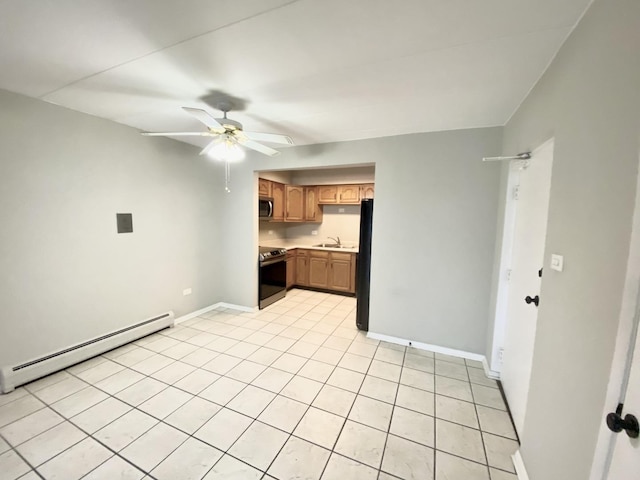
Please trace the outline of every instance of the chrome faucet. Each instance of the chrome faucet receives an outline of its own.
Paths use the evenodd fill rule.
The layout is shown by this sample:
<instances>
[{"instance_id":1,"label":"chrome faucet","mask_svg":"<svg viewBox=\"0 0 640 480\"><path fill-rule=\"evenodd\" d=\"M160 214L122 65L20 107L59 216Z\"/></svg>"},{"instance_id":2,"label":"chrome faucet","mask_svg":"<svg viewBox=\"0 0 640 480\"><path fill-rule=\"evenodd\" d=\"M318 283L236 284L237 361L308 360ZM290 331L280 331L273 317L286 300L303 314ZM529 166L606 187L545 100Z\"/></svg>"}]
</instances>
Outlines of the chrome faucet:
<instances>
[{"instance_id":1,"label":"chrome faucet","mask_svg":"<svg viewBox=\"0 0 640 480\"><path fill-rule=\"evenodd\" d=\"M341 241L339 236L335 237L337 238L331 237L326 237L332 240L339 246L341 245Z\"/></svg>"}]
</instances>

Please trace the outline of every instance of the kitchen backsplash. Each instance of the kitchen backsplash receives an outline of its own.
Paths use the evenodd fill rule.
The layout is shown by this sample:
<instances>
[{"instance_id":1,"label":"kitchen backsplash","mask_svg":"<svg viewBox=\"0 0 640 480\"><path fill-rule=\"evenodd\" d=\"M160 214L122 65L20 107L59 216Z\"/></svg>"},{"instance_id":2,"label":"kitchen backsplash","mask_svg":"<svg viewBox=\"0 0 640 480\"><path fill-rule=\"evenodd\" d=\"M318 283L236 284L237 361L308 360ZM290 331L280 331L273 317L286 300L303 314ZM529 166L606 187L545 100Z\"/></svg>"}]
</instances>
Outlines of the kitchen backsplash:
<instances>
[{"instance_id":1,"label":"kitchen backsplash","mask_svg":"<svg viewBox=\"0 0 640 480\"><path fill-rule=\"evenodd\" d=\"M259 241L271 241L280 239L293 240L302 244L315 244L327 241L328 237L334 237L339 236L343 243L358 243L359 235L360 205L323 205L323 222L319 224L310 223L296 224L288 224L265 222L259 222ZM317 230L317 235L312 234L313 230Z\"/></svg>"}]
</instances>

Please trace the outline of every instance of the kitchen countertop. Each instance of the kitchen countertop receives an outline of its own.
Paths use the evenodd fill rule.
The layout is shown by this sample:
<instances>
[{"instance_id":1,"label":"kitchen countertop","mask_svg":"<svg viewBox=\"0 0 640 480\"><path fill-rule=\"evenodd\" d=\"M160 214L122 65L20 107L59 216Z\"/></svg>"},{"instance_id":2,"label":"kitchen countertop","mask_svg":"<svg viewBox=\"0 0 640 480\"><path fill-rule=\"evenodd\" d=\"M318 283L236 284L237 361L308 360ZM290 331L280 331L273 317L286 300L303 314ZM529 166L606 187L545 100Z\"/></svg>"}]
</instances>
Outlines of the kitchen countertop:
<instances>
[{"instance_id":1,"label":"kitchen countertop","mask_svg":"<svg viewBox=\"0 0 640 480\"><path fill-rule=\"evenodd\" d=\"M264 246L278 248L285 248L287 251L300 248L300 249L304 249L324 251L340 252L349 253L358 253L359 249L357 245L352 248L342 248L320 247L315 247L309 244L288 240L275 240L273 241L260 242L260 246ZM345 242L346 245L352 245L349 243Z\"/></svg>"}]
</instances>

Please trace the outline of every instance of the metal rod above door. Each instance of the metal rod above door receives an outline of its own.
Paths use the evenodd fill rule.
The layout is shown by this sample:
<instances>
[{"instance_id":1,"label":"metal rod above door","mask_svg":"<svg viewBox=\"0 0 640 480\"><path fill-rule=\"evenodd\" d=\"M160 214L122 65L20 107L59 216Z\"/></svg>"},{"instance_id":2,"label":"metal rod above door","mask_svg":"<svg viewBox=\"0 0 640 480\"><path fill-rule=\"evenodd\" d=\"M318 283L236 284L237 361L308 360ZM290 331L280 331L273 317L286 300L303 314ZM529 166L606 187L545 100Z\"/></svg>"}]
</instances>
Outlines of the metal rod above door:
<instances>
[{"instance_id":1,"label":"metal rod above door","mask_svg":"<svg viewBox=\"0 0 640 480\"><path fill-rule=\"evenodd\" d=\"M482 160L483 162L496 161L519 160L529 160L531 157L531 152L524 152L518 154L514 156L507 156L487 157L483 157Z\"/></svg>"}]
</instances>

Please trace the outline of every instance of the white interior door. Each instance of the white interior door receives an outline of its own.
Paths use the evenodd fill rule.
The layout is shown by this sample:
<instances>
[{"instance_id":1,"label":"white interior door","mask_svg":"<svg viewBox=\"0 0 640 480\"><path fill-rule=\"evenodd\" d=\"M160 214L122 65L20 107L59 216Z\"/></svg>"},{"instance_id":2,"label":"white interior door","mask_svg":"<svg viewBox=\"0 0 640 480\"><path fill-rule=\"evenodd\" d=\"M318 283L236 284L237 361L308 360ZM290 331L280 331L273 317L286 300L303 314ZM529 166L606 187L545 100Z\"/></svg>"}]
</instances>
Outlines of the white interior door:
<instances>
[{"instance_id":1,"label":"white interior door","mask_svg":"<svg viewBox=\"0 0 640 480\"><path fill-rule=\"evenodd\" d=\"M522 436L529 387L537 320L538 308L534 301L539 298L541 282L539 272L543 267L553 155L553 142L549 141L532 153L532 157L525 168L520 173L513 244L513 249L507 310L507 321L501 378L517 431ZM528 296L530 303L524 301Z\"/></svg>"},{"instance_id":2,"label":"white interior door","mask_svg":"<svg viewBox=\"0 0 640 480\"><path fill-rule=\"evenodd\" d=\"M631 438L624 429L615 436L613 451L608 478L610 480L630 480L640 478L640 438ZM623 418L630 414L634 416L637 420L640 416L640 336L636 336L636 340L626 393L623 400L623 408L620 416Z\"/></svg>"},{"instance_id":3,"label":"white interior door","mask_svg":"<svg viewBox=\"0 0 640 480\"><path fill-rule=\"evenodd\" d=\"M630 247L620 319L618 336L611 379L614 389L615 399L623 405L621 415L623 419L628 413L640 419L640 334L638 333L640 325L640 173L636 185L636 201L633 220ZM608 430L602 429L610 441L608 453L612 454L605 462L605 473L608 465L609 474L600 476L598 468L592 478L608 478L608 480L623 480L640 478L640 438L630 438L624 430L613 436ZM608 409L613 409L617 406L608 394L607 405ZM621 389L617 391L616 387L621 385ZM617 374L622 371L622 376Z\"/></svg>"}]
</instances>

